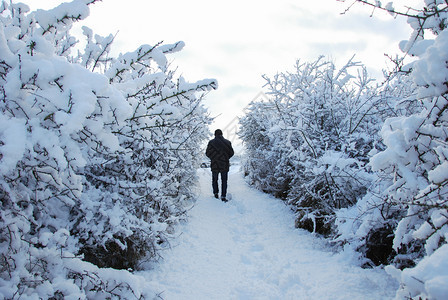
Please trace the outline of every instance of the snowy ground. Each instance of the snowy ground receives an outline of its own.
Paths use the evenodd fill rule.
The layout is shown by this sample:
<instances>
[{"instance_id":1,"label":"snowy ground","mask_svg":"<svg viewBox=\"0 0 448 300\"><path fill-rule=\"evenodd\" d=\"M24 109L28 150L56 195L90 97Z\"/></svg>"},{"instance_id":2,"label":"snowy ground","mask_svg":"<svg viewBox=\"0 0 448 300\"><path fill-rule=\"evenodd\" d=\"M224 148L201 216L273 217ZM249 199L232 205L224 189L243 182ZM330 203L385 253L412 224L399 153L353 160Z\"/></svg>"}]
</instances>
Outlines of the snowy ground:
<instances>
[{"instance_id":1,"label":"snowy ground","mask_svg":"<svg viewBox=\"0 0 448 300\"><path fill-rule=\"evenodd\" d=\"M159 291L161 299L333 299L389 299L394 297L398 284L382 270L362 269L346 254L333 254L323 240L303 231L294 228L294 215L281 201L250 188L245 183L237 167L233 167L229 175L229 191L234 198L226 204L211 197L211 174L209 170L200 170L201 182L201 194L196 205L191 211L190 221L182 228L183 232L172 249L164 253L164 260L151 271L140 274L149 279L154 290Z\"/></svg>"}]
</instances>

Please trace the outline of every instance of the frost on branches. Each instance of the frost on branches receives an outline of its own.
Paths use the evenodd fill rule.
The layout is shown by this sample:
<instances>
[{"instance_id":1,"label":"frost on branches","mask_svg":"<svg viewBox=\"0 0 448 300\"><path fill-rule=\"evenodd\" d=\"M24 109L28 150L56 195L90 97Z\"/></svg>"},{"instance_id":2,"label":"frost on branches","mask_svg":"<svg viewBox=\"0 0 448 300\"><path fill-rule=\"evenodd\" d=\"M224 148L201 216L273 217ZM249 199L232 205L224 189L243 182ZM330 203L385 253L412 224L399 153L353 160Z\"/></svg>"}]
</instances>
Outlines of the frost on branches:
<instances>
[{"instance_id":1,"label":"frost on branches","mask_svg":"<svg viewBox=\"0 0 448 300\"><path fill-rule=\"evenodd\" d=\"M379 184L381 193L376 197L364 198L357 207L364 213L354 221L344 227L359 239L372 225L381 222L393 223L393 248L398 254L395 258L392 265L387 267L388 272L401 282L401 287L397 294L397 299L445 299L448 294L448 274L446 266L448 258L448 126L448 6L446 1L434 0L425 0L422 9L408 8L403 12L390 3L382 8L381 4L365 1L357 1L386 10L393 15L405 15L413 31L409 40L400 43L400 48L409 56L414 57L413 62L400 66L399 72L408 73L416 90L414 97L403 97L403 103L410 102L418 103L421 108L406 114L387 119L381 131L381 135L385 149L372 157L370 163L373 169L382 179ZM343 212L340 217L354 218L354 214ZM367 203L376 205L377 210L367 210Z\"/></svg>"},{"instance_id":2,"label":"frost on branches","mask_svg":"<svg viewBox=\"0 0 448 300\"><path fill-rule=\"evenodd\" d=\"M184 217L186 208L191 204L201 142L208 136L209 117L201 102L206 92L216 88L216 81L211 80L189 83L175 75L167 66L166 55L183 49L182 41L172 45L141 46L136 51L113 58L108 54L114 38L95 36L89 28L83 28L87 43L82 51L73 52L78 40L70 34L71 25L89 16L89 6L96 0L76 0L47 11L39 10L31 13L26 5L2 1L0 20L0 195L1 199L0 226L0 294L2 298L62 299L109 298L114 296L127 299L153 297L154 293L145 287L144 279L130 273L129 269L138 269L144 261L158 258L158 250L166 246L176 224Z\"/></svg>"},{"instance_id":3,"label":"frost on branches","mask_svg":"<svg viewBox=\"0 0 448 300\"><path fill-rule=\"evenodd\" d=\"M383 120L388 113L388 103L393 100L391 95L380 93L362 65L351 60L346 65L339 69L332 63L320 58L313 63L303 63L298 62L294 71L277 74L272 78L265 77L269 91L270 99L264 102L252 103L247 114L241 121L241 137L247 149L248 158L245 168L251 182L263 190L281 197L291 204L297 214L297 226L326 235L333 235L334 210L354 205L366 192L372 179L366 167L369 152L377 146L377 135Z\"/></svg>"}]
</instances>

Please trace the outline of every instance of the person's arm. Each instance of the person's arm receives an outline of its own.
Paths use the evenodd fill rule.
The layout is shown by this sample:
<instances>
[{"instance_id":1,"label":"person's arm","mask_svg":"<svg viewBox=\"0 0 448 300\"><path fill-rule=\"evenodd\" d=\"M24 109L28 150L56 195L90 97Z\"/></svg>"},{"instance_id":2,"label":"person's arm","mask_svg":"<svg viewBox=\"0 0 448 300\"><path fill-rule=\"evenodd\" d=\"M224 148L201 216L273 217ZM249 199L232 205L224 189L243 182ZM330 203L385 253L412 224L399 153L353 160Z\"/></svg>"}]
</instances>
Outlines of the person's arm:
<instances>
[{"instance_id":1,"label":"person's arm","mask_svg":"<svg viewBox=\"0 0 448 300\"><path fill-rule=\"evenodd\" d=\"M230 147L229 152L229 160L232 156L233 158L234 152L234 151L232 147L230 140L229 142Z\"/></svg>"},{"instance_id":2,"label":"person's arm","mask_svg":"<svg viewBox=\"0 0 448 300\"><path fill-rule=\"evenodd\" d=\"M212 150L211 143L209 142L206 149L206 156L211 159L212 154Z\"/></svg>"}]
</instances>

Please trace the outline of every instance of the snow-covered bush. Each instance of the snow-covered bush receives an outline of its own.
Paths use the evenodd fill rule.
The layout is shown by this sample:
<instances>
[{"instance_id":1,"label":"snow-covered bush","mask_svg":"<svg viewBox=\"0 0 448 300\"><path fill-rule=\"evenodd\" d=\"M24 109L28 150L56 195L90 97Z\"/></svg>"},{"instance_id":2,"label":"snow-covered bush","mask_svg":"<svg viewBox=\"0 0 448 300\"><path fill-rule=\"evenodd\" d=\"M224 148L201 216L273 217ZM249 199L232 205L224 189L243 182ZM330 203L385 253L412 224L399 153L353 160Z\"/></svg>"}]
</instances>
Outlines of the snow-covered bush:
<instances>
[{"instance_id":1,"label":"snow-covered bush","mask_svg":"<svg viewBox=\"0 0 448 300\"><path fill-rule=\"evenodd\" d=\"M381 131L381 135L385 148L371 158L370 164L380 179L377 186L378 191L375 195L370 194L357 204L358 212L346 210L340 212L339 216L346 221L340 223L340 230L347 238L351 233L355 240L363 240L369 231L377 224L386 222L393 223L393 248L398 254L394 261L394 266L388 266L387 270L402 283L397 295L398 299L406 298L443 299L448 295L448 272L443 267L448 258L446 249L448 237L448 164L447 160L448 148L448 96L448 6L446 1L425 0L422 9L408 9L404 12L395 9L392 3L382 7L380 2L358 1L388 11L392 14L406 15L413 32L409 40L400 43L400 48L409 56L414 57L413 61L400 67L399 72L409 73L412 87L417 89L416 95L408 97L404 94L402 103L413 103L419 110L411 109L406 113L387 119ZM348 221L355 216L354 221Z\"/></svg>"},{"instance_id":2,"label":"snow-covered bush","mask_svg":"<svg viewBox=\"0 0 448 300\"><path fill-rule=\"evenodd\" d=\"M393 232L397 225L398 220L402 217L403 213L400 207L393 203L384 201L384 192L391 183L392 177L386 174L374 172L370 174L371 181L369 187L365 196L357 201L356 205L348 208L342 208L336 212L336 223L338 231L336 241L349 244L354 248L362 253L368 259L364 262L366 266L373 265L389 264L394 259L402 265L410 263L409 257L402 256L401 253L398 257L392 246L393 242ZM415 89L410 77L406 74L397 73L390 77L381 87L380 92L383 98L386 99L389 107L387 114L382 116L381 119L386 121L386 117L393 117L408 116L414 113L422 110L422 106L415 98ZM379 131L376 138L377 142L375 148L370 151L368 158L386 149L386 146L381 138L380 131ZM372 168L368 164L367 168Z\"/></svg>"},{"instance_id":3,"label":"snow-covered bush","mask_svg":"<svg viewBox=\"0 0 448 300\"><path fill-rule=\"evenodd\" d=\"M276 146L277 140L272 134L272 128L275 127L278 116L271 102L252 102L247 108L247 114L240 120L241 128L239 135L243 139L245 146L245 155L243 159L243 167L245 175L249 184L253 185L258 189L284 199L286 195L285 193L288 189L289 181L289 174L287 171L276 167L281 158L280 148Z\"/></svg>"},{"instance_id":4,"label":"snow-covered bush","mask_svg":"<svg viewBox=\"0 0 448 300\"><path fill-rule=\"evenodd\" d=\"M294 72L279 73L272 78L265 77L270 100L258 103L252 103L246 116L241 119L241 130L240 135L247 149L248 158L245 168L252 182L267 192L282 196L297 212L297 226L327 235L333 233L334 210L351 206L366 193L371 177L365 166L368 161L368 154L376 145L378 131L382 123L382 117L388 114L387 104L389 100L377 88L362 65L351 60L339 70L332 63L320 58L314 62L302 64L298 61Z\"/></svg>"},{"instance_id":5,"label":"snow-covered bush","mask_svg":"<svg viewBox=\"0 0 448 300\"><path fill-rule=\"evenodd\" d=\"M86 47L75 54L76 38L69 33L73 23L85 19L89 13L89 6L97 0L76 0L47 11L39 10L31 13L26 5L2 1L0 19L0 193L1 200L0 225L0 296L6 299L26 298L37 299L133 298L152 297L152 291L147 290L143 279L125 270L101 269L108 266L117 269L136 269L143 260L157 258L157 251L166 244L175 224L183 218L185 210L193 195L191 188L196 178L195 170L199 159L199 145L207 136L210 119L201 103L204 92L217 87L214 79L189 84L168 69L165 55L182 49L182 42L171 45L141 46L135 51L115 58L108 55L114 37L100 37L84 26Z\"/></svg>"}]
</instances>

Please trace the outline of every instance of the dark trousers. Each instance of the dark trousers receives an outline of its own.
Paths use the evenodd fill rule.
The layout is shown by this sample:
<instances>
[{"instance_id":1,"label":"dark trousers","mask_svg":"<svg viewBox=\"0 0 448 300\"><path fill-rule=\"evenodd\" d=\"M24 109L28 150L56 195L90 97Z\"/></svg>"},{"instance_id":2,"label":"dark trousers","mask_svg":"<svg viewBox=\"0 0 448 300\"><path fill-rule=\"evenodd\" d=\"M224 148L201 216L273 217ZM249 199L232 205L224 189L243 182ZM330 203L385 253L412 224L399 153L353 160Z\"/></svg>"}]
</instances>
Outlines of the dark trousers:
<instances>
[{"instance_id":1,"label":"dark trousers","mask_svg":"<svg viewBox=\"0 0 448 300\"><path fill-rule=\"evenodd\" d=\"M221 197L226 197L227 189L228 173L227 171L221 172L216 171L212 171L212 182L213 192L214 194L218 194L219 193L218 182L218 176L220 173L221 177L221 188L222 194L221 192Z\"/></svg>"}]
</instances>

